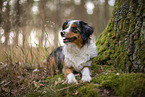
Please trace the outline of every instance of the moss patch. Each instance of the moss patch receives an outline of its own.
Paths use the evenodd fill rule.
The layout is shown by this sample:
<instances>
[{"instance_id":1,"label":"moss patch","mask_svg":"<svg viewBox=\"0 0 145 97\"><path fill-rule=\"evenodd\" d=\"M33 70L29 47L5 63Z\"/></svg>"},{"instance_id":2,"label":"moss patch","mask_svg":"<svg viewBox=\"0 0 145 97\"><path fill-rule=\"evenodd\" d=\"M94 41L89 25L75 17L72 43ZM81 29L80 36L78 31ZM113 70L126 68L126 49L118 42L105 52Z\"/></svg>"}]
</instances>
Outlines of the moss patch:
<instances>
[{"instance_id":1,"label":"moss patch","mask_svg":"<svg viewBox=\"0 0 145 97\"><path fill-rule=\"evenodd\" d=\"M97 87L97 85L93 84L87 84L83 86L78 89L78 95L76 96L81 97L100 97L99 90Z\"/></svg>"},{"instance_id":2,"label":"moss patch","mask_svg":"<svg viewBox=\"0 0 145 97\"><path fill-rule=\"evenodd\" d=\"M118 73L114 74L116 73L112 73L108 74L101 74L93 78L92 82L100 84L99 85L99 87L108 88L113 89L116 96L117 95L124 97L134 97L136 96L139 97L137 96L142 97L140 96L145 95L144 93L145 89L145 75L143 74L130 74L126 73L120 74Z\"/></svg>"},{"instance_id":3,"label":"moss patch","mask_svg":"<svg viewBox=\"0 0 145 97\"><path fill-rule=\"evenodd\" d=\"M104 73L102 74L109 73L116 73L120 70L118 70L112 66L104 65L97 65L93 62L91 69L92 71L91 75L94 76L100 74L101 74Z\"/></svg>"}]
</instances>

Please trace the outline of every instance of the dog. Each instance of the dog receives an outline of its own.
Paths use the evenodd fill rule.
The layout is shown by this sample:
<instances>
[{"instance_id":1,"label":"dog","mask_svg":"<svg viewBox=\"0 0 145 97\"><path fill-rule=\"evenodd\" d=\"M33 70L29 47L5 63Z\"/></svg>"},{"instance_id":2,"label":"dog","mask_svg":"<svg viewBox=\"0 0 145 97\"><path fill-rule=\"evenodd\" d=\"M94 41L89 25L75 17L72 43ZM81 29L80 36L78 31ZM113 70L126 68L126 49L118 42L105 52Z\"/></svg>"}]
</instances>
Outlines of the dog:
<instances>
[{"instance_id":1,"label":"dog","mask_svg":"<svg viewBox=\"0 0 145 97\"><path fill-rule=\"evenodd\" d=\"M63 38L64 46L59 47L52 52L48 57L47 61L49 65L49 69L52 73L52 75L58 72L58 71L63 72L67 79L69 84L72 83L77 83L77 81L73 72L75 71L77 72L81 72L82 76L81 80L84 82L90 82L92 78L91 79L90 69L89 71L92 62L91 59L97 56L96 44L92 43L90 36L94 31L93 27L89 26L86 22L79 20L67 20L63 23L62 30L60 33L61 37ZM56 72L53 71L56 70Z\"/></svg>"}]
</instances>

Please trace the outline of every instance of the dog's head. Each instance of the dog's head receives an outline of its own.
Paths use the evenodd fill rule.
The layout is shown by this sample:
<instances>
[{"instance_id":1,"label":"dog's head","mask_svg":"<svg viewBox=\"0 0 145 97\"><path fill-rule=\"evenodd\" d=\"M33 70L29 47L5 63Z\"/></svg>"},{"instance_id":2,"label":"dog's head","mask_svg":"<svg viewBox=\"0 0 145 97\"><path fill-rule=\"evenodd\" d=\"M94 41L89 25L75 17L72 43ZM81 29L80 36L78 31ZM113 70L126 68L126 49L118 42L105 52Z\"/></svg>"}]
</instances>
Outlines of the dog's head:
<instances>
[{"instance_id":1,"label":"dog's head","mask_svg":"<svg viewBox=\"0 0 145 97\"><path fill-rule=\"evenodd\" d=\"M60 33L63 38L64 38L63 41L65 43L75 43L80 49L88 40L89 38L90 40L90 36L94 31L93 27L90 26L85 22L78 20L66 20L66 23L65 21L62 27L62 31Z\"/></svg>"}]
</instances>

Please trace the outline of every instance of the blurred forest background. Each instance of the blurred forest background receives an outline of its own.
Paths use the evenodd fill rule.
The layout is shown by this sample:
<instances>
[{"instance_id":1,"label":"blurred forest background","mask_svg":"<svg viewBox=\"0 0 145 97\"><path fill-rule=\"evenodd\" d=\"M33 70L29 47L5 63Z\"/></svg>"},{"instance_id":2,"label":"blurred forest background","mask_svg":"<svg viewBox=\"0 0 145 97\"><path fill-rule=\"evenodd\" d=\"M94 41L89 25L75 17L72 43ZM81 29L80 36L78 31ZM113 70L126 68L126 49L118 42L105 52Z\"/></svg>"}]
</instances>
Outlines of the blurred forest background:
<instances>
[{"instance_id":1,"label":"blurred forest background","mask_svg":"<svg viewBox=\"0 0 145 97\"><path fill-rule=\"evenodd\" d=\"M33 47L39 47L37 46L46 47L56 47L60 45L62 45L62 43L61 39L59 35L59 32L64 21L68 19L75 19L82 20L93 26L95 29L94 33L93 40L97 40L96 39L105 28L111 15L113 8L115 0L0 0L0 45L3 46L12 45L16 45L24 47L32 46Z\"/></svg>"}]
</instances>

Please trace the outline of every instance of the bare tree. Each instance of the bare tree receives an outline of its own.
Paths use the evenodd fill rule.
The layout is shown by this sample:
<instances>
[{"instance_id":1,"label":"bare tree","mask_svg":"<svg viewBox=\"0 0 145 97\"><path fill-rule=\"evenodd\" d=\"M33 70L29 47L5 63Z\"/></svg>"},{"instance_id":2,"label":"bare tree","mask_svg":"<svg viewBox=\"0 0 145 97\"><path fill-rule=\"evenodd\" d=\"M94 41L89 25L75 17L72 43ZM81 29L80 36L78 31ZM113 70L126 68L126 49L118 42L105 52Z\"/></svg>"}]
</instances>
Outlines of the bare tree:
<instances>
[{"instance_id":1,"label":"bare tree","mask_svg":"<svg viewBox=\"0 0 145 97\"><path fill-rule=\"evenodd\" d=\"M59 42L58 38L58 34L59 28L61 24L61 4L60 0L57 0L57 4L56 15L56 26L54 28L54 41L55 47L58 47L58 40Z\"/></svg>"},{"instance_id":2,"label":"bare tree","mask_svg":"<svg viewBox=\"0 0 145 97\"><path fill-rule=\"evenodd\" d=\"M41 0L39 4L39 8L40 14L39 13L40 17L41 21L40 19L41 31L42 31L41 36L39 41L39 45L43 46L41 45L43 45L44 35L46 31L45 32L45 27L47 20L47 12L48 14L46 7L47 0Z\"/></svg>"},{"instance_id":3,"label":"bare tree","mask_svg":"<svg viewBox=\"0 0 145 97\"><path fill-rule=\"evenodd\" d=\"M96 30L95 34L97 37L98 33L101 33L101 31L100 27L101 29L100 24L101 24L100 21L100 10L99 5L96 1L95 6L94 12L93 16L92 21L94 25L95 29L96 27L95 31Z\"/></svg>"},{"instance_id":4,"label":"bare tree","mask_svg":"<svg viewBox=\"0 0 145 97\"><path fill-rule=\"evenodd\" d=\"M32 24L32 20L33 22L32 17L32 9L31 11L33 4L33 0L27 0L25 4L22 5L24 6L23 13L23 28L22 26L23 30L22 28L23 32L22 30L23 39L23 43L22 44L24 48L26 45L28 45L27 35L28 36L29 35L31 28L32 26L33 28Z\"/></svg>"},{"instance_id":5,"label":"bare tree","mask_svg":"<svg viewBox=\"0 0 145 97\"><path fill-rule=\"evenodd\" d=\"M0 0L0 27L2 27L2 12L3 4L3 0ZM0 41L0 45L2 43L1 40ZM0 39L1 39L1 33L0 35Z\"/></svg>"},{"instance_id":6,"label":"bare tree","mask_svg":"<svg viewBox=\"0 0 145 97\"><path fill-rule=\"evenodd\" d=\"M2 12L3 4L3 0L0 0L0 25L1 27L2 19Z\"/></svg>"},{"instance_id":7,"label":"bare tree","mask_svg":"<svg viewBox=\"0 0 145 97\"><path fill-rule=\"evenodd\" d=\"M20 0L16 0L15 3L15 18L14 25L15 29L14 27L16 33L14 43L16 46L18 43L18 37L20 29L21 26L22 28L22 21L23 23L22 18L23 20L22 13L22 6L20 4Z\"/></svg>"},{"instance_id":8,"label":"bare tree","mask_svg":"<svg viewBox=\"0 0 145 97\"><path fill-rule=\"evenodd\" d=\"M104 7L104 22L105 28L107 24L109 19L109 9L108 0L105 0Z\"/></svg>"},{"instance_id":9,"label":"bare tree","mask_svg":"<svg viewBox=\"0 0 145 97\"><path fill-rule=\"evenodd\" d=\"M85 7L85 0L81 0L81 4L79 10L78 8L80 17L81 20L86 21L86 15L87 15L84 5Z\"/></svg>"},{"instance_id":10,"label":"bare tree","mask_svg":"<svg viewBox=\"0 0 145 97\"><path fill-rule=\"evenodd\" d=\"M6 19L3 19L3 26L4 30L5 40L4 44L7 45L8 45L9 35L11 27L10 16L10 7L9 2L11 1L8 0L6 6L6 8L5 13L4 11L2 16Z\"/></svg>"}]
</instances>

